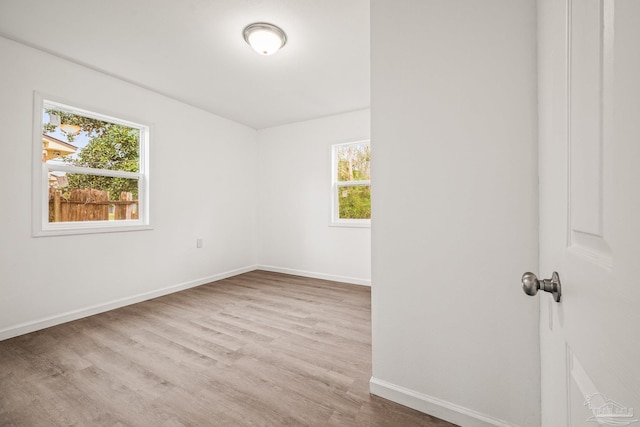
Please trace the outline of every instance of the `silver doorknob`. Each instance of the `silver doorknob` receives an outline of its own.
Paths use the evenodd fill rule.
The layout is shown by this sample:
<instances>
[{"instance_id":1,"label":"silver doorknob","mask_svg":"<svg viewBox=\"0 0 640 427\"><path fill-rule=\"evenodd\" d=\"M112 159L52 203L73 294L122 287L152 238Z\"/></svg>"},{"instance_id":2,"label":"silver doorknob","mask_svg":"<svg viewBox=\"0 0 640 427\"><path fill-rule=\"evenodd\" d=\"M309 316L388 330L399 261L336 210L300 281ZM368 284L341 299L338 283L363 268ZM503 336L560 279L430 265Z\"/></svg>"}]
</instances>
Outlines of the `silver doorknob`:
<instances>
[{"instance_id":1,"label":"silver doorknob","mask_svg":"<svg viewBox=\"0 0 640 427\"><path fill-rule=\"evenodd\" d=\"M560 303L561 295L561 285L559 276L557 272L553 272L551 279L543 279L541 282L534 273L527 272L523 274L522 279L523 291L528 295L532 296L536 295L539 289L552 293L555 301Z\"/></svg>"}]
</instances>

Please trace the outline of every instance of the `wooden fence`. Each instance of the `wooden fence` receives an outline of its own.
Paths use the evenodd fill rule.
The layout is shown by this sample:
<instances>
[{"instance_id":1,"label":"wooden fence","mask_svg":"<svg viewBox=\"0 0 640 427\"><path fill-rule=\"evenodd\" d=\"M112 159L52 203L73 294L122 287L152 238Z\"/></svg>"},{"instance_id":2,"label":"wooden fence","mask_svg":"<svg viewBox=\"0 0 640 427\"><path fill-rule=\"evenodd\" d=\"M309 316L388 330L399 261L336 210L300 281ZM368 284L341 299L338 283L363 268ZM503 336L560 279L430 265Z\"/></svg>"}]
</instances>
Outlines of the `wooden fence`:
<instances>
[{"instance_id":1,"label":"wooden fence","mask_svg":"<svg viewBox=\"0 0 640 427\"><path fill-rule=\"evenodd\" d=\"M64 197L61 190L50 188L49 195L49 222L96 221L138 219L138 201L132 199L132 193L128 192L121 192L119 200L109 200L109 192L92 189L75 189L71 191L68 197Z\"/></svg>"}]
</instances>

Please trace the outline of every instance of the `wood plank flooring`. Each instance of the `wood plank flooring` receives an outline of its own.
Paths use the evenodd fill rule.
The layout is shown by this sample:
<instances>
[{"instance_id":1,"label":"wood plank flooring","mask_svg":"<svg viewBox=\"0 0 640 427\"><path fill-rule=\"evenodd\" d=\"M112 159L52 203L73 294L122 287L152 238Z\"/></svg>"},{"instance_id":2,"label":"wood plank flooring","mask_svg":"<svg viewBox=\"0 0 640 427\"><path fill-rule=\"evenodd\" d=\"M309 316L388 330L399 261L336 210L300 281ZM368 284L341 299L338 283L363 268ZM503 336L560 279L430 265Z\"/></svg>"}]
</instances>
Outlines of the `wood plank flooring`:
<instances>
[{"instance_id":1,"label":"wood plank flooring","mask_svg":"<svg viewBox=\"0 0 640 427\"><path fill-rule=\"evenodd\" d=\"M368 383L371 374L370 311L370 288L260 271L256 271L0 342L0 426L406 426L453 426L448 423L369 394Z\"/></svg>"}]
</instances>

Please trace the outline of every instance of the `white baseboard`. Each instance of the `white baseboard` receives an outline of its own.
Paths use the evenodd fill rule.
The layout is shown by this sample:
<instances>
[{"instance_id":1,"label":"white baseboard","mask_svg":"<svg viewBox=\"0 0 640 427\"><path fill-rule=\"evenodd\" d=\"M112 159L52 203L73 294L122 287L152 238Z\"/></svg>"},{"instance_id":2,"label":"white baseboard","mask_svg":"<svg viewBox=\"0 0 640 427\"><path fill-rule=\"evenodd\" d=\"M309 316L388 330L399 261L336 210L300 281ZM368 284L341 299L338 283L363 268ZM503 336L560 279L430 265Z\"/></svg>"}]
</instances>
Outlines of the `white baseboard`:
<instances>
[{"instance_id":1,"label":"white baseboard","mask_svg":"<svg viewBox=\"0 0 640 427\"><path fill-rule=\"evenodd\" d=\"M356 278L352 277L335 275L307 271L266 265L257 265L255 269L261 270L286 274L333 281L367 286L371 286L371 280L369 279Z\"/></svg>"},{"instance_id":2,"label":"white baseboard","mask_svg":"<svg viewBox=\"0 0 640 427\"><path fill-rule=\"evenodd\" d=\"M373 394L419 411L461 426L468 427L487 427L491 426L506 427L517 427L507 422L485 414L406 388L372 377L370 381L370 392Z\"/></svg>"},{"instance_id":3,"label":"white baseboard","mask_svg":"<svg viewBox=\"0 0 640 427\"><path fill-rule=\"evenodd\" d=\"M46 328L93 315L158 297L184 290L244 273L256 270L256 266L249 266L190 281L156 290L127 297L60 314L33 321L20 324L0 330L0 341Z\"/></svg>"}]
</instances>

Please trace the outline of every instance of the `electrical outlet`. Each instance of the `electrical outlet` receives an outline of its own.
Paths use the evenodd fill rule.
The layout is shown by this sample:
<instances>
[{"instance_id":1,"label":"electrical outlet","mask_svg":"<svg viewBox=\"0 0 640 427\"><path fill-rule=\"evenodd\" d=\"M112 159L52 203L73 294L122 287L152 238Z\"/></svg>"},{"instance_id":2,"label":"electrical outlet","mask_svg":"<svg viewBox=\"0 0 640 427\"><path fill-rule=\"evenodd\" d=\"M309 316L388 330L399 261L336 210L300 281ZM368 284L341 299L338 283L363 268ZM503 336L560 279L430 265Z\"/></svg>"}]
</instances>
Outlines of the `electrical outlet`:
<instances>
[{"instance_id":1,"label":"electrical outlet","mask_svg":"<svg viewBox=\"0 0 640 427\"><path fill-rule=\"evenodd\" d=\"M197 248L201 248L203 247L204 239L202 238L198 238L196 241L196 246Z\"/></svg>"}]
</instances>

